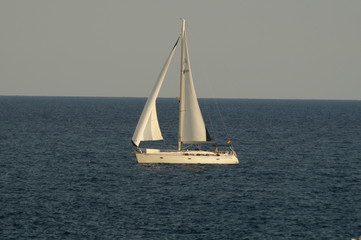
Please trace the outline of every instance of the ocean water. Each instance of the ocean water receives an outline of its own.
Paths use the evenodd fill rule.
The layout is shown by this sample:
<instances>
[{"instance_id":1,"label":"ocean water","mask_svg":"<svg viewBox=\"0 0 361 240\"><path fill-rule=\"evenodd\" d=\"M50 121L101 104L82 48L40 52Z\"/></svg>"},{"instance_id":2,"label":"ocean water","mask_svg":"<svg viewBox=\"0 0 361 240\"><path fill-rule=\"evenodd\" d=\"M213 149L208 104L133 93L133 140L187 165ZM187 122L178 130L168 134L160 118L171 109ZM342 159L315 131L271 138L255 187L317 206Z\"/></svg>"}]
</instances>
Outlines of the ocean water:
<instances>
[{"instance_id":1,"label":"ocean water","mask_svg":"<svg viewBox=\"0 0 361 240\"><path fill-rule=\"evenodd\" d=\"M361 101L262 100L249 100L201 99L200 104L211 135L219 141L232 140L240 161L240 165L138 165L133 155L130 140L145 101L141 98L21 97L1 96L0 101L0 239L293 239L352 239L361 235ZM176 136L177 103L175 99L160 99L158 103L159 119L168 145L174 143Z\"/></svg>"}]
</instances>

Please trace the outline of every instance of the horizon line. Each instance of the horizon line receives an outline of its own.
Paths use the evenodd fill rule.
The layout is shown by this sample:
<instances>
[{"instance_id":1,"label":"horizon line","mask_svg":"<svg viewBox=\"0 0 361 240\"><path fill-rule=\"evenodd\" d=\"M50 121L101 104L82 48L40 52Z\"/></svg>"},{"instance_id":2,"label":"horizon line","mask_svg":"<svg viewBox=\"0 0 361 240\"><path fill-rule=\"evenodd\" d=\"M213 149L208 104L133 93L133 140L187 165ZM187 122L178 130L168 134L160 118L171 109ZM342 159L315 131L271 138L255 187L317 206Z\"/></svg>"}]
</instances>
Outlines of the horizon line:
<instances>
[{"instance_id":1,"label":"horizon line","mask_svg":"<svg viewBox=\"0 0 361 240\"><path fill-rule=\"evenodd\" d=\"M236 99L243 100L308 100L313 101L317 100L322 101L361 101L361 99L342 99L320 98L255 98L250 98L244 97L246 98L232 97L200 97L197 99L227 99L232 100ZM0 97L56 97L83 98L145 98L145 99L149 97L144 97L138 96L137 97L131 96L100 96L78 95L24 95L0 94ZM158 97L158 99L177 99L177 97Z\"/></svg>"}]
</instances>

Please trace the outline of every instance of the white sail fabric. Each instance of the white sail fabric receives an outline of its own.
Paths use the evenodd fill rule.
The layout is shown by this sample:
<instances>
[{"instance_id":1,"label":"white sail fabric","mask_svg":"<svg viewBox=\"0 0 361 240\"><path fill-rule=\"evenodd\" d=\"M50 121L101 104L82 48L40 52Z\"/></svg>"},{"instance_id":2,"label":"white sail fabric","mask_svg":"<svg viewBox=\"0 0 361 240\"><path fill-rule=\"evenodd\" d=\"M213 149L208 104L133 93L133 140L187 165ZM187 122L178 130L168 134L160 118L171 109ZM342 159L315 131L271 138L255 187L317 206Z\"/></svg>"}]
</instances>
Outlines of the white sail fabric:
<instances>
[{"instance_id":1,"label":"white sail fabric","mask_svg":"<svg viewBox=\"0 0 361 240\"><path fill-rule=\"evenodd\" d=\"M178 39L172 50L166 61L166 62L161 71L158 80L155 85L144 107L136 128L132 138L132 141L135 146L139 146L141 141L149 141L162 140L163 138L159 125L156 108L156 100L165 77L175 51Z\"/></svg>"},{"instance_id":2,"label":"white sail fabric","mask_svg":"<svg viewBox=\"0 0 361 240\"><path fill-rule=\"evenodd\" d=\"M180 118L179 135L179 139L182 143L201 142L207 141L207 133L205 125L198 102L195 90L191 71L187 45L186 38L185 26L185 22L183 19L182 44L181 83L180 104Z\"/></svg>"}]
</instances>

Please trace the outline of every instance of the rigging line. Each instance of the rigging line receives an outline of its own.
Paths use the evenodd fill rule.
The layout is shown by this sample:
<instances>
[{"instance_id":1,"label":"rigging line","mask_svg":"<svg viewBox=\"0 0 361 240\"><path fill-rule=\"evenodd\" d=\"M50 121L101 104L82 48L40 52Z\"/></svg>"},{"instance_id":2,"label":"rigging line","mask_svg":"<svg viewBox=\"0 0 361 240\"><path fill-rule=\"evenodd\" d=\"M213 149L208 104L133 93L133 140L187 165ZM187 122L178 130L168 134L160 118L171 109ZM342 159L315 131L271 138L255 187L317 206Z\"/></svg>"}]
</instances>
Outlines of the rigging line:
<instances>
[{"instance_id":1,"label":"rigging line","mask_svg":"<svg viewBox=\"0 0 361 240\"><path fill-rule=\"evenodd\" d=\"M209 121L210 125L210 129L212 133L213 137L213 138L217 137L215 135L215 130L211 115L210 114L209 100L211 99L204 99L206 112L207 112L207 117Z\"/></svg>"},{"instance_id":2,"label":"rigging line","mask_svg":"<svg viewBox=\"0 0 361 240\"><path fill-rule=\"evenodd\" d=\"M229 134L227 126L226 126L224 118L222 114L218 103L217 98L213 98L218 114L220 117L222 124L223 129L225 133L225 137L227 140L228 138L227 143L230 138L230 134ZM207 114L210 121L210 126L214 136L213 137L215 140L216 136L216 131L214 125L214 121L213 121L211 116L210 115L209 105L208 101L204 101L206 102L205 107L206 105ZM203 74L207 82L209 82L208 76L203 68ZM233 149L233 144L234 143L230 142L230 145ZM213 84L210 86L214 86Z\"/></svg>"},{"instance_id":3,"label":"rigging line","mask_svg":"<svg viewBox=\"0 0 361 240\"><path fill-rule=\"evenodd\" d=\"M205 109L207 113L207 117L209 121L210 125L210 129L209 129L211 132L211 138L215 140L217 138L216 133L215 126L214 122L210 113L211 111L210 106L210 102L211 98L204 98L204 103ZM201 69L203 76L202 76L205 80L208 83L209 83L209 79L204 68L201 68ZM209 91L209 88L207 92L211 92L213 91ZM207 84L206 86L210 86L211 85Z\"/></svg>"},{"instance_id":4,"label":"rigging line","mask_svg":"<svg viewBox=\"0 0 361 240\"><path fill-rule=\"evenodd\" d=\"M226 138L230 139L229 136L230 136L227 129L224 119L222 115L216 98L213 98L216 104L215 104L219 115L220 115L221 120L223 127L224 130L226 134ZM210 121L210 124L211 130L213 133L213 135L217 134L214 126L214 121L212 120L212 116L210 116L209 104L207 100L205 100L205 104L207 112L208 117ZM209 83L209 80L208 75L204 68L201 69L201 70L205 79L207 83ZM207 84L206 86L211 86L212 89L213 91L214 89L212 86L214 86L214 84ZM213 140L214 139L217 137L215 136L213 136ZM229 144L233 147L233 143ZM212 91L207 91L210 92L214 92Z\"/></svg>"},{"instance_id":5,"label":"rigging line","mask_svg":"<svg viewBox=\"0 0 361 240\"><path fill-rule=\"evenodd\" d=\"M226 138L229 139L230 137L228 136L230 136L226 125L222 114L220 110L220 109L217 99L215 99L215 102L216 108L220 117L223 127L224 130L226 134Z\"/></svg>"}]
</instances>

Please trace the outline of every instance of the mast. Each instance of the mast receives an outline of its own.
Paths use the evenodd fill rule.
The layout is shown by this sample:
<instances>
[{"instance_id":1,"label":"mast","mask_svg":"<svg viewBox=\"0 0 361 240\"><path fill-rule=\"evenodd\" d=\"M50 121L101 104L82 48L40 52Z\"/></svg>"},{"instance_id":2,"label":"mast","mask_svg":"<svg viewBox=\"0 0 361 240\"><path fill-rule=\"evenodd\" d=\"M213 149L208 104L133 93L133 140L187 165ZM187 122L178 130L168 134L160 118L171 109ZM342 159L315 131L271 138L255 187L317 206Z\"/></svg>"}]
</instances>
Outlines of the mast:
<instances>
[{"instance_id":1,"label":"mast","mask_svg":"<svg viewBox=\"0 0 361 240\"><path fill-rule=\"evenodd\" d=\"M205 142L211 140L207 132L204 120L201 112L196 94L195 88L192 75L187 43L186 34L186 21L182 18L182 31L181 36L182 40L181 47L181 62L180 81L179 114L179 122L178 145L178 151L182 151L182 144L191 144Z\"/></svg>"},{"instance_id":2,"label":"mast","mask_svg":"<svg viewBox=\"0 0 361 240\"><path fill-rule=\"evenodd\" d=\"M185 52L184 54L185 48L185 40L186 42L185 35L185 28L186 20L182 18L181 42L181 59L180 78L180 88L179 107L179 121L178 140L178 151L182 151L182 135L183 119L182 115L183 115L185 110L184 93L185 84L184 81L184 67L185 63L184 58Z\"/></svg>"}]
</instances>

